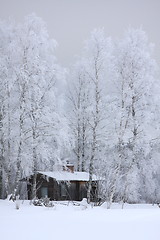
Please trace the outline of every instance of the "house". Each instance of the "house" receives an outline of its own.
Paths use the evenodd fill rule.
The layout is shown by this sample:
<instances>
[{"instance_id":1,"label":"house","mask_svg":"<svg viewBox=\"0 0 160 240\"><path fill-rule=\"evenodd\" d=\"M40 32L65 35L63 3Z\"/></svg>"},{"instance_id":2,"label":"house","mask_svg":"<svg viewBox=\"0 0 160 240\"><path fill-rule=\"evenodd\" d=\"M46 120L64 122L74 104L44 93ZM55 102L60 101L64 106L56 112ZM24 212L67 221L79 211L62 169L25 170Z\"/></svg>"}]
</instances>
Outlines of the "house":
<instances>
[{"instance_id":1,"label":"house","mask_svg":"<svg viewBox=\"0 0 160 240\"><path fill-rule=\"evenodd\" d=\"M36 179L37 197L40 198L46 197L46 196L50 198L50 200L70 200L81 201L82 199L87 197L87 185L89 181L89 173L85 172L75 172L74 170L74 166L70 164L62 171L57 171L47 172L39 171L36 173ZM98 185L98 178L94 175L93 174L92 180L91 199L92 201L96 201L97 199ZM32 199L32 192L33 180L35 176L35 175L32 175L28 178L27 183L28 199Z\"/></svg>"}]
</instances>

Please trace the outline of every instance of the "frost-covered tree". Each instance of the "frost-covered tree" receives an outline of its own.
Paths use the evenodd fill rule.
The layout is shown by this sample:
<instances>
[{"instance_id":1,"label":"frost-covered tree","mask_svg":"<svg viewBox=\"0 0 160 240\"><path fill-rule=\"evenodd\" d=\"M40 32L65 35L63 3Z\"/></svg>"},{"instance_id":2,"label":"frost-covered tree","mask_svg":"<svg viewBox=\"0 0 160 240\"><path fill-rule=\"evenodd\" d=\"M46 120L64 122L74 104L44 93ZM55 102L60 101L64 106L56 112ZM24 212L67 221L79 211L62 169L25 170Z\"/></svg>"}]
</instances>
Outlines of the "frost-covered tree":
<instances>
[{"instance_id":1,"label":"frost-covered tree","mask_svg":"<svg viewBox=\"0 0 160 240\"><path fill-rule=\"evenodd\" d=\"M83 62L79 62L71 69L72 75L72 77L70 78L68 94L69 103L68 104L70 109L71 109L69 113L69 120L71 128L75 140L75 145L73 150L75 155L76 159L75 163L77 167L77 171L84 171L88 169L88 160L87 162L88 155L89 133L90 125L89 127L90 112L90 108L91 104L90 99L90 89L91 85L90 81L88 81L85 70L84 64Z\"/></svg>"},{"instance_id":2,"label":"frost-covered tree","mask_svg":"<svg viewBox=\"0 0 160 240\"><path fill-rule=\"evenodd\" d=\"M151 93L151 87L154 81L155 67L155 63L151 56L152 52L152 47L149 43L145 33L140 29L131 29L126 32L125 37L120 41L117 44L115 48L114 75L115 92L113 101L115 113L113 116L115 120L113 123L113 131L117 148L117 159L115 177L114 183L112 188L110 202L113 200L115 192L120 190L121 197L123 201L126 201L133 192L133 188L138 192L139 187L137 182L139 171L139 167L145 165L146 145L149 140L146 131L148 124L148 115L151 111L150 101ZM117 180L118 178L119 185L117 191L116 188ZM125 189L120 188L121 184Z\"/></svg>"},{"instance_id":3,"label":"frost-covered tree","mask_svg":"<svg viewBox=\"0 0 160 240\"><path fill-rule=\"evenodd\" d=\"M102 30L95 30L91 35L90 39L86 43L86 71L88 79L91 81L92 86L91 93L92 105L90 110L91 114L89 122L90 126L90 145L89 168L89 184L88 182L87 198L89 203L91 198L91 193L92 177L95 169L99 167L101 163L101 150L104 144L106 130L105 125L106 125L105 121L106 121L105 101L104 94L102 85L107 84L107 73L106 75L107 64L108 50L109 52L108 44L110 47L110 40L106 39Z\"/></svg>"},{"instance_id":4,"label":"frost-covered tree","mask_svg":"<svg viewBox=\"0 0 160 240\"><path fill-rule=\"evenodd\" d=\"M1 66L0 75L0 81L2 82L1 95L2 132L1 137L1 152L4 156L1 165L4 188L7 194L13 192L13 199L19 190L19 180L29 174L36 173L37 170L52 170L54 165L58 162L60 164L63 155L69 147L69 138L68 125L59 103L61 100L57 90L57 81L63 80L64 76L64 71L57 65L55 57L55 52L56 42L50 39L47 32L45 23L39 18L33 14L26 17L23 23L16 25L6 23L2 23L0 28L2 41L0 50L1 52L0 62ZM35 196L35 184L33 187L33 196ZM9 184L10 172L12 179Z\"/></svg>"},{"instance_id":5,"label":"frost-covered tree","mask_svg":"<svg viewBox=\"0 0 160 240\"><path fill-rule=\"evenodd\" d=\"M4 197L6 192L7 194L11 192L12 184L13 180L13 176L10 171L14 168L13 161L14 156L13 151L13 144L15 137L14 132L12 129L13 118L15 107L15 103L13 97L15 93L14 89L15 77L14 71L16 59L15 56L15 50L14 45L16 36L15 35L16 28L14 24L10 22L1 22L0 25L0 81L1 85L0 94L0 101L1 107L0 105L1 117L1 150L2 184L2 197Z\"/></svg>"},{"instance_id":6,"label":"frost-covered tree","mask_svg":"<svg viewBox=\"0 0 160 240\"><path fill-rule=\"evenodd\" d=\"M75 68L77 76L74 75L74 84L76 87L72 88L72 94L70 94L70 97L73 107L74 118L72 114L72 122L73 120L72 126L76 132L76 154L78 158L78 166L80 161L82 164L82 170L84 169L83 166L84 158L85 160L86 170L89 171L89 180L87 197L89 203L91 198L91 186L93 173L94 173L99 169L101 165L100 161L102 156L101 152L103 148L104 144L106 140L106 107L105 100L106 98L104 85L107 85L107 72L111 49L111 40L106 38L103 30L95 30L91 33L91 37L86 41L83 54L80 60L79 68Z\"/></svg>"}]
</instances>

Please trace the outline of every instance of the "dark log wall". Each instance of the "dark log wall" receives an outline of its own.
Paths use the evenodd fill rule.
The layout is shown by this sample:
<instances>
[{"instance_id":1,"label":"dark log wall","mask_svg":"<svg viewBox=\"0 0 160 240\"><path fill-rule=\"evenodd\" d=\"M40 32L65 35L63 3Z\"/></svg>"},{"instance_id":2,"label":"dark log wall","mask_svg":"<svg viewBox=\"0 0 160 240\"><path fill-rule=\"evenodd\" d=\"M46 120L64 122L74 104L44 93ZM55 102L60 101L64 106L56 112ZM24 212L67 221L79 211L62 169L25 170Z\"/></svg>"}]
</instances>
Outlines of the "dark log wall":
<instances>
[{"instance_id":1,"label":"dark log wall","mask_svg":"<svg viewBox=\"0 0 160 240\"><path fill-rule=\"evenodd\" d=\"M83 198L87 198L87 183L85 182L80 182L80 186L79 197L81 201Z\"/></svg>"},{"instance_id":2,"label":"dark log wall","mask_svg":"<svg viewBox=\"0 0 160 240\"><path fill-rule=\"evenodd\" d=\"M37 190L37 197L39 198L43 197L41 195L41 189L42 187L46 187L48 190L48 196L51 200L55 200L57 197L57 186L56 186L57 184L55 180L51 178L48 178L41 174L37 174L36 182L37 182L36 186ZM28 199L31 199L31 192L33 180L33 175L29 180L27 185L28 195Z\"/></svg>"},{"instance_id":3,"label":"dark log wall","mask_svg":"<svg viewBox=\"0 0 160 240\"><path fill-rule=\"evenodd\" d=\"M87 182L81 181L77 181L63 182L65 181L58 182L53 179L48 177L48 178L41 174L37 174L37 197L40 198L42 197L41 192L41 188L43 187L47 188L48 194L48 198L49 196L50 200L71 200L80 201L84 198L87 198ZM27 185L28 195L28 199L31 199L31 192L33 180L33 175L29 180ZM97 197L96 198L97 192L97 184L95 183L93 183L92 191L92 198L91 196L92 201L95 201Z\"/></svg>"}]
</instances>

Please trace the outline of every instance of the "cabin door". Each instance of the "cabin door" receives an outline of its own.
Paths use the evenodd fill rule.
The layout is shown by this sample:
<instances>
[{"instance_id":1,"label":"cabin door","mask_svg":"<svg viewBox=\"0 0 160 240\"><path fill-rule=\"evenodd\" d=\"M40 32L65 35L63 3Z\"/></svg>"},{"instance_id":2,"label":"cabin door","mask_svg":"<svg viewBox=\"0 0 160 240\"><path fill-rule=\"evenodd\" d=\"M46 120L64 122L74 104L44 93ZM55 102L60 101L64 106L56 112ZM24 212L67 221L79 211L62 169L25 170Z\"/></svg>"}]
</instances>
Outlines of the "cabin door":
<instances>
[{"instance_id":1,"label":"cabin door","mask_svg":"<svg viewBox=\"0 0 160 240\"><path fill-rule=\"evenodd\" d=\"M46 187L42 187L41 190L41 197L43 198L48 197L48 188Z\"/></svg>"}]
</instances>

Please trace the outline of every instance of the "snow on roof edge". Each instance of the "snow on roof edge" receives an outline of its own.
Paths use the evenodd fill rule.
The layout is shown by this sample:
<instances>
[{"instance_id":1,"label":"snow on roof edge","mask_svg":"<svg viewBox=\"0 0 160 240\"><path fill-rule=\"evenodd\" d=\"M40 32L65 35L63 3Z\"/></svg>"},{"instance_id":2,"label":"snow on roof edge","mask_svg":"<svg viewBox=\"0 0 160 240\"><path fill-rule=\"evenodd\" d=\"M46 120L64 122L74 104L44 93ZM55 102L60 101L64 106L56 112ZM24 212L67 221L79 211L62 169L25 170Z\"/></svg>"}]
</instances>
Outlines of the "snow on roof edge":
<instances>
[{"instance_id":1,"label":"snow on roof edge","mask_svg":"<svg viewBox=\"0 0 160 240\"><path fill-rule=\"evenodd\" d=\"M89 173L87 172L73 172L75 173L64 171L57 171L49 172L39 171L37 172L48 177L54 178L57 181L89 181ZM94 176L93 174L92 181L96 181L101 179L99 178L95 175Z\"/></svg>"}]
</instances>

